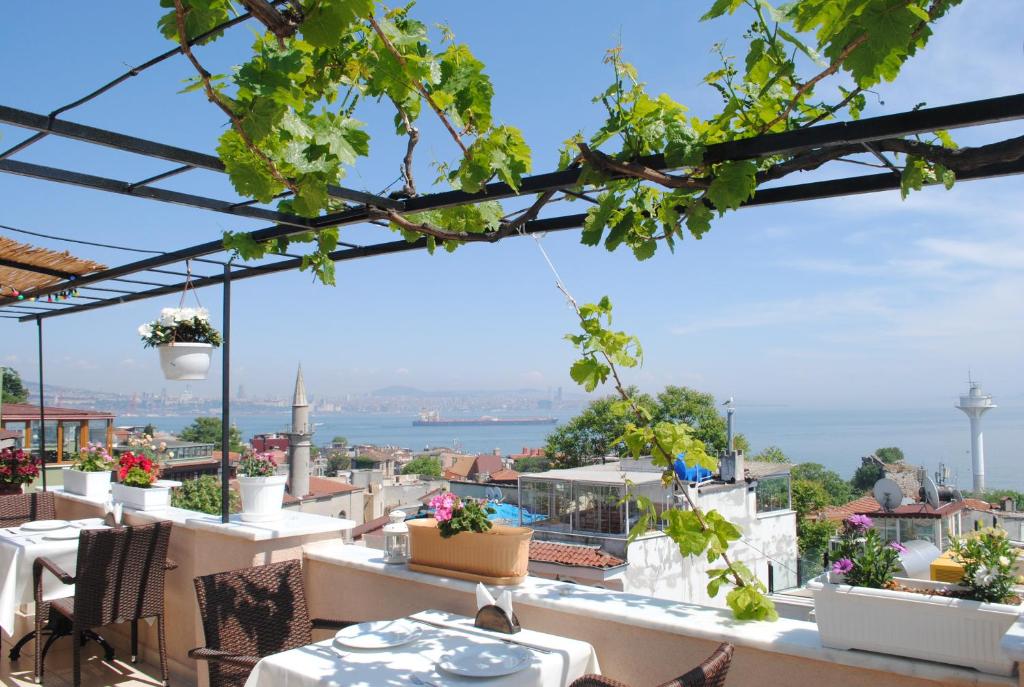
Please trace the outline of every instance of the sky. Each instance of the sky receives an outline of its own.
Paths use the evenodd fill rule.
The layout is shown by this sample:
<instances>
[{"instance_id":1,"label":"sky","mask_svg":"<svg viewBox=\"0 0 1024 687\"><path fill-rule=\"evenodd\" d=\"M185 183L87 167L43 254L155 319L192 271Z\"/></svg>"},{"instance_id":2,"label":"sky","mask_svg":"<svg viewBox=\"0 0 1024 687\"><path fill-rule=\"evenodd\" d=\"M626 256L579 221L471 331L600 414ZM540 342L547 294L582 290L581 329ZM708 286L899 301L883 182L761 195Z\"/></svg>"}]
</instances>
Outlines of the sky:
<instances>
[{"instance_id":1,"label":"sky","mask_svg":"<svg viewBox=\"0 0 1024 687\"><path fill-rule=\"evenodd\" d=\"M1024 179L1011 177L927 190L904 201L890 193L741 210L716 221L710 234L639 264L630 252L582 246L577 232L553 233L540 240L567 285L580 302L612 297L616 327L637 335L645 347L644 367L626 372L626 381L649 390L680 383L753 404L836 407L948 405L964 388L969 368L999 400L1023 399L1024 283ZM563 337L575 324L534 239L516 239L431 255L419 252L338 264L336 288L320 286L306 273L283 274L236 283L232 297L232 377L252 395L286 395L300 361L312 395L337 396L399 384L429 389L575 388L567 373L574 352ZM719 40L739 51L742 18L697 22L709 2L520 2L508 4L454 1L420 3L413 12L428 23L444 22L483 60L494 82L496 118L521 128L533 151L535 173L554 169L559 144L578 130L593 132L602 114L590 99L610 81L603 51L619 42L653 93L667 92L702 116L715 112L717 95L700 81L717 64L709 48ZM0 29L0 104L45 113L92 90L115 75L172 46L155 31L158 1L110 0L99 13L90 4L56 0L10 5ZM941 21L927 51L908 62L898 83L883 85L869 100L868 114L898 113L924 101L930 106L1024 92L1023 5L1017 0L968 0ZM214 213L5 175L0 176L0 225L160 251L215 239L224 231L261 228L264 224ZM161 377L155 352L141 348L136 327L179 299L167 297L45 321L47 383L120 392L178 390ZM68 114L66 119L211 153L224 126L223 116L198 93L179 94L190 67L177 56ZM127 180L146 178L174 165L51 137L14 158ZM393 135L390 113L372 104L356 113L372 135L370 159L361 159L342 184L378 193L394 181L405 143ZM35 325L4 319L0 360L33 380L37 372ZM214 72L225 72L245 57L253 28L245 24L196 54ZM431 161L454 159L453 145L437 124L425 116L416 167L419 180L433 179ZM225 176L193 171L158 185L225 199L235 197ZM3 235L115 265L138 258L131 253L67 244L0 231ZM964 145L1021 135L1020 122L953 134ZM343 229L342 238L359 244L396 238L379 226ZM196 394L219 395L219 363L216 359L208 382L192 383ZM198 296L220 324L220 289L203 289ZM0 124L0 146L6 148L29 134Z\"/></svg>"}]
</instances>

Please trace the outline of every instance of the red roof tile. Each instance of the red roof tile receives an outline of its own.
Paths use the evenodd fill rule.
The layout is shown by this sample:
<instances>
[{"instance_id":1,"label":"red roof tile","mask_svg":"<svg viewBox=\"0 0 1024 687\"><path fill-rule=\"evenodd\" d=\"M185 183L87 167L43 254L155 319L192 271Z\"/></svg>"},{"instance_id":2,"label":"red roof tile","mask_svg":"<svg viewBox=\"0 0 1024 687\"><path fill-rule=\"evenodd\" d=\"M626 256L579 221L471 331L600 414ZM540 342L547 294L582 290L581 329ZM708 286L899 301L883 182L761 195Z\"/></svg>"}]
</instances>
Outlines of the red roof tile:
<instances>
[{"instance_id":1,"label":"red roof tile","mask_svg":"<svg viewBox=\"0 0 1024 687\"><path fill-rule=\"evenodd\" d=\"M880 504L871 496L864 496L855 500L839 506L831 506L825 509L819 514L819 518L828 520L841 521L852 515L859 513L874 512L880 508Z\"/></svg>"},{"instance_id":2,"label":"red roof tile","mask_svg":"<svg viewBox=\"0 0 1024 687\"><path fill-rule=\"evenodd\" d=\"M609 554L596 547L541 541L530 541L529 557L531 561L550 563L578 567L584 567L600 569L608 569L624 565L626 561Z\"/></svg>"},{"instance_id":3,"label":"red roof tile","mask_svg":"<svg viewBox=\"0 0 1024 687\"><path fill-rule=\"evenodd\" d=\"M520 473L516 471L503 468L495 472L490 474L490 480L493 481L502 482L506 481L511 482L517 481Z\"/></svg>"}]
</instances>

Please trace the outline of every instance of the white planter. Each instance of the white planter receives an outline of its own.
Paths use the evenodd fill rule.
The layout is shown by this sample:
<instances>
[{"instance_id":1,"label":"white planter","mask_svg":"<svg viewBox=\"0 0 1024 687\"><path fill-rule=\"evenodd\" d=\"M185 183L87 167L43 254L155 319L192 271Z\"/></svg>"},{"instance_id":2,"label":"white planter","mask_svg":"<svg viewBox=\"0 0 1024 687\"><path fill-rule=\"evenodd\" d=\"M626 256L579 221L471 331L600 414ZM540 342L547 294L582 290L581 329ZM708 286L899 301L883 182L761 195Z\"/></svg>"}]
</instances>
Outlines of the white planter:
<instances>
[{"instance_id":1,"label":"white planter","mask_svg":"<svg viewBox=\"0 0 1024 687\"><path fill-rule=\"evenodd\" d=\"M103 502L107 501L111 483L111 471L87 472L72 469L64 470L64 488L67 493L80 495L92 500Z\"/></svg>"},{"instance_id":2,"label":"white planter","mask_svg":"<svg viewBox=\"0 0 1024 687\"><path fill-rule=\"evenodd\" d=\"M276 520L281 517L282 505L287 479L287 475L276 475L267 477L247 477L241 476L237 478L240 487L242 506L241 520L248 522L264 522Z\"/></svg>"},{"instance_id":3,"label":"white planter","mask_svg":"<svg viewBox=\"0 0 1024 687\"><path fill-rule=\"evenodd\" d=\"M1014 661L1001 650L999 642L1021 613L1023 607L888 590L857 587L829 582L827 573L807 583L814 596L815 615L823 645L835 649L859 649L974 668L985 673L1009 676L1013 673ZM896 577L897 583L907 587L923 589L957 588L951 584Z\"/></svg>"},{"instance_id":4,"label":"white planter","mask_svg":"<svg viewBox=\"0 0 1024 687\"><path fill-rule=\"evenodd\" d=\"M166 510L170 504L170 488L163 486L154 486L147 488L128 486L118 483L111 483L111 490L113 499L127 507L137 510L146 511Z\"/></svg>"},{"instance_id":5,"label":"white planter","mask_svg":"<svg viewBox=\"0 0 1024 687\"><path fill-rule=\"evenodd\" d=\"M206 379L210 365L213 348L212 344L202 343L169 343L157 347L160 357L160 362L165 378L169 380L199 380Z\"/></svg>"}]
</instances>

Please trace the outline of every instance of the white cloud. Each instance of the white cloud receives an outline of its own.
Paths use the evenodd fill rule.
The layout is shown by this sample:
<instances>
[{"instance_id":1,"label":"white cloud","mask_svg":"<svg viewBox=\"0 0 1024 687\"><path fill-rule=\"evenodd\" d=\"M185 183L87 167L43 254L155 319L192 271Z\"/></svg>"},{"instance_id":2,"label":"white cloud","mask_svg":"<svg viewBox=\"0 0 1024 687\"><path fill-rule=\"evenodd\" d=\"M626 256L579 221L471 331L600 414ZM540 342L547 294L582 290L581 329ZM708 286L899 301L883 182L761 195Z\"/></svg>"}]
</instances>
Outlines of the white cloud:
<instances>
[{"instance_id":1,"label":"white cloud","mask_svg":"<svg viewBox=\"0 0 1024 687\"><path fill-rule=\"evenodd\" d=\"M957 262L966 263L999 269L1017 269L1024 268L1024 252L1019 243L1012 243L999 241L985 242L927 238L917 242L919 246L931 252Z\"/></svg>"}]
</instances>

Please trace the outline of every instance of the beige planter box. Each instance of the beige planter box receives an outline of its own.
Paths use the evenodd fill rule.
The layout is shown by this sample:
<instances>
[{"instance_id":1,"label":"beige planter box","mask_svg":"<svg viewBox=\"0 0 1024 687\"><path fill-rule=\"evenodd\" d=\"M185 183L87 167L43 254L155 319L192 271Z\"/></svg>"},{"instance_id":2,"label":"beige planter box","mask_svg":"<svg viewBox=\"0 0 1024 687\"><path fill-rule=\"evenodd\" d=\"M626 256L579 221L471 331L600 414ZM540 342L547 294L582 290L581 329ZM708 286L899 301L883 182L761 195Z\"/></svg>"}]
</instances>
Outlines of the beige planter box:
<instances>
[{"instance_id":1,"label":"beige planter box","mask_svg":"<svg viewBox=\"0 0 1024 687\"><path fill-rule=\"evenodd\" d=\"M447 539L442 538L433 517L408 521L411 551L410 569L445 576L497 585L519 584L527 576L529 559L529 544L533 531L527 528L496 525L485 533L463 532Z\"/></svg>"}]
</instances>

